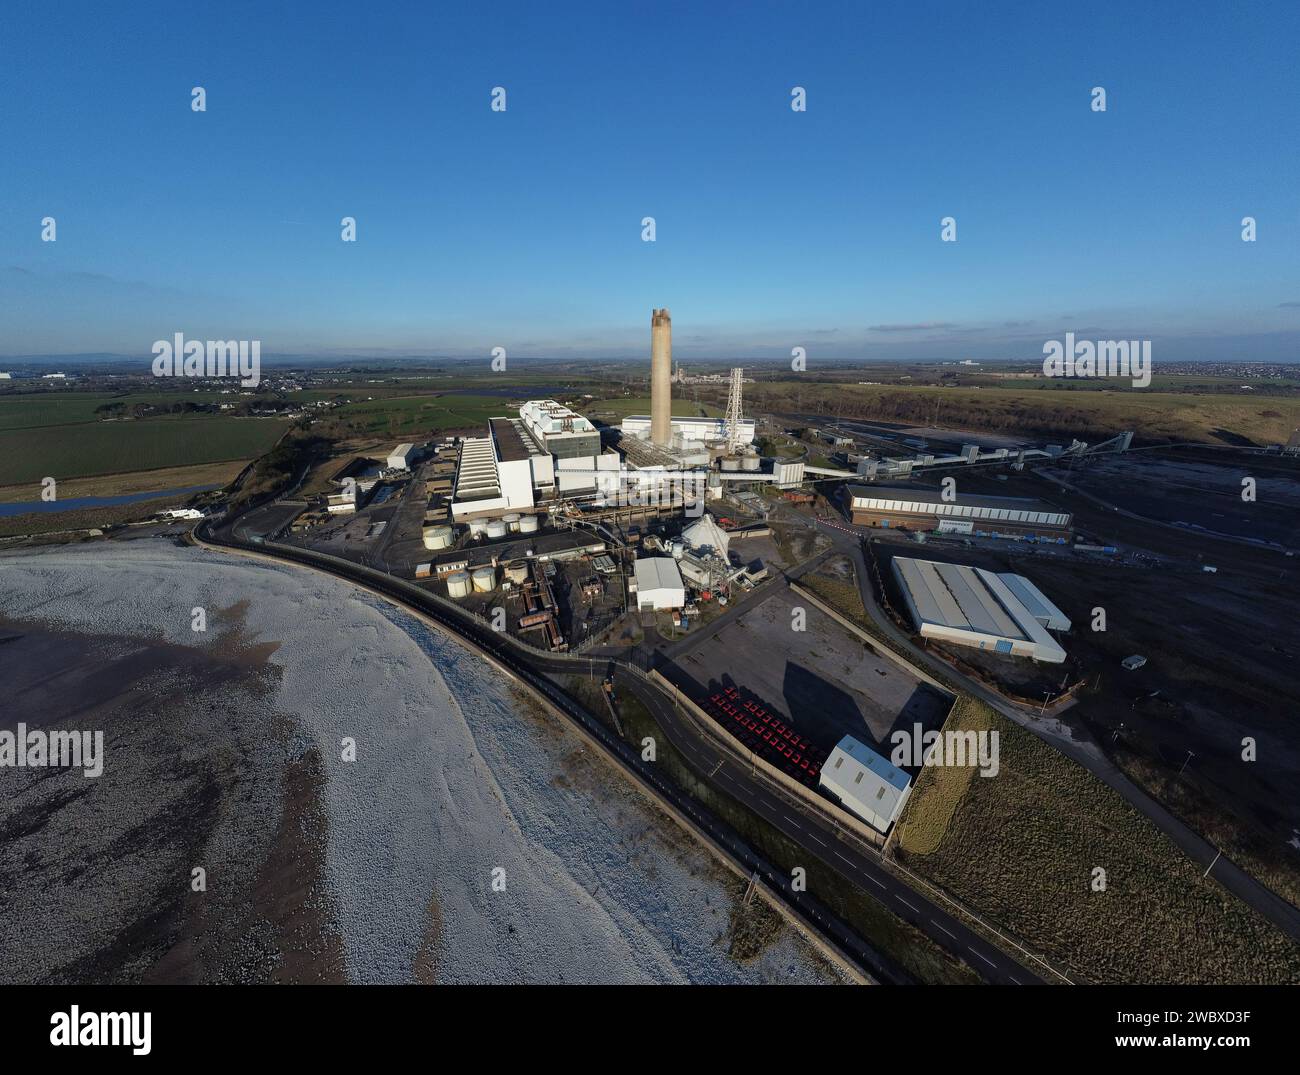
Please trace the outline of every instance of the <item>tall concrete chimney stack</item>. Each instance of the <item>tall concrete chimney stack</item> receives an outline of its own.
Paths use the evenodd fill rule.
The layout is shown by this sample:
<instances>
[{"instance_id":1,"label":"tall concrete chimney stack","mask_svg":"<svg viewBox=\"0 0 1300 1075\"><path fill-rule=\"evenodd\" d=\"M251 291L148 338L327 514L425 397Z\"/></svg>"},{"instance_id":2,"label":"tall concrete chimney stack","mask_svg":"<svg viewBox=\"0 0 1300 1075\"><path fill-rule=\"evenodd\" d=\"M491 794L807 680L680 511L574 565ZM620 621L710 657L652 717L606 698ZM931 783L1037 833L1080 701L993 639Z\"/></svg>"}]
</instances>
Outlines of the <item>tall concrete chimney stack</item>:
<instances>
[{"instance_id":1,"label":"tall concrete chimney stack","mask_svg":"<svg viewBox=\"0 0 1300 1075\"><path fill-rule=\"evenodd\" d=\"M671 346L671 321L669 309L652 309L651 336L651 439L654 444L666 447L671 445L671 391L672 369Z\"/></svg>"}]
</instances>

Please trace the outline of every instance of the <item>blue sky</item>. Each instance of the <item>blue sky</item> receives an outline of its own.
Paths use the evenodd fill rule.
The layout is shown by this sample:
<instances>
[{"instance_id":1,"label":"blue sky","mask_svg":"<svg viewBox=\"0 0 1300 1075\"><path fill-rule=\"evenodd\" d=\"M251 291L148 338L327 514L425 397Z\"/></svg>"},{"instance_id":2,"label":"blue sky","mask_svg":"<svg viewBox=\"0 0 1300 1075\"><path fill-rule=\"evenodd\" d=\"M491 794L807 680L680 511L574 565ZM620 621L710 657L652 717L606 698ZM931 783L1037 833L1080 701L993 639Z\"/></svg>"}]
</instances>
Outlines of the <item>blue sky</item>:
<instances>
[{"instance_id":1,"label":"blue sky","mask_svg":"<svg viewBox=\"0 0 1300 1075\"><path fill-rule=\"evenodd\" d=\"M1300 358L1300 7L1294 4L1207 5L1009 4L545 4L441 5L9 3L0 50L0 353L148 352L152 341L175 334L262 339L264 352L486 354L499 344L515 355L645 355L651 307L670 306L678 356L727 358L786 355L798 344L817 357L1036 358L1049 337L1154 338L1156 359ZM358 242L340 241L341 217L357 218ZM1240 220L1258 218L1259 241L1242 243ZM58 242L40 242L42 217L57 218ZM956 217L958 242L939 241L943 216ZM807 112L790 110L791 87L807 88ZM1090 110L1091 87L1106 87L1108 111ZM191 87L206 88L207 112L190 111ZM641 242L642 217L656 217L657 242ZM490 111L490 91L505 86L507 112Z\"/></svg>"}]
</instances>

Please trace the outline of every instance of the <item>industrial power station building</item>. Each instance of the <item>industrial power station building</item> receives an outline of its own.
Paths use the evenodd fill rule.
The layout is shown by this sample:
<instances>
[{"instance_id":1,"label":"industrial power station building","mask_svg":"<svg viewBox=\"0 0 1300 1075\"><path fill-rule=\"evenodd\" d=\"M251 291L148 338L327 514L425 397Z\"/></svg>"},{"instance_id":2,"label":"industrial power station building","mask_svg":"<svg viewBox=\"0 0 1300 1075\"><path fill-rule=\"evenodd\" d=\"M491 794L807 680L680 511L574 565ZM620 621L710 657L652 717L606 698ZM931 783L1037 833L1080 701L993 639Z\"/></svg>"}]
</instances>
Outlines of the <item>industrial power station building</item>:
<instances>
[{"instance_id":1,"label":"industrial power station building","mask_svg":"<svg viewBox=\"0 0 1300 1075\"><path fill-rule=\"evenodd\" d=\"M728 483L773 480L789 485L803 480L802 462L775 464L772 473L761 472L762 458L751 448L756 424L742 417L741 369L734 369L727 418L671 418L671 319L668 309L655 308L651 320L651 415L626 418L615 445L602 445L602 432L590 420L553 399L528 400L520 405L517 417L490 417L487 436L461 439L449 513L455 523L540 512L560 501L584 502L597 507L622 506L673 509L701 504L705 498L720 496Z\"/></svg>"},{"instance_id":2,"label":"industrial power station building","mask_svg":"<svg viewBox=\"0 0 1300 1075\"><path fill-rule=\"evenodd\" d=\"M856 524L877 527L1019 537L1034 537L1065 541L1071 534L1071 514L1036 499L990 496L957 495L952 501L944 500L941 491L911 487L865 486L849 485L847 491L851 519Z\"/></svg>"},{"instance_id":3,"label":"industrial power station building","mask_svg":"<svg viewBox=\"0 0 1300 1075\"><path fill-rule=\"evenodd\" d=\"M601 454L600 433L589 420L555 401L549 400L529 400L520 407L519 416L529 433L545 451L557 459L597 456Z\"/></svg>"},{"instance_id":4,"label":"industrial power station building","mask_svg":"<svg viewBox=\"0 0 1300 1075\"><path fill-rule=\"evenodd\" d=\"M1016 574L999 574L980 568L895 556L891 567L914 625L921 636L958 645L1031 658L1046 663L1062 663L1067 655L1048 630L1068 631L1071 621L1030 580Z\"/></svg>"},{"instance_id":5,"label":"industrial power station building","mask_svg":"<svg viewBox=\"0 0 1300 1075\"><path fill-rule=\"evenodd\" d=\"M455 480L452 508L453 520L462 521L533 510L537 495L549 496L555 487L554 460L532 438L521 420L502 417L489 419L489 436L481 438L467 438L462 442Z\"/></svg>"},{"instance_id":6,"label":"industrial power station building","mask_svg":"<svg viewBox=\"0 0 1300 1075\"><path fill-rule=\"evenodd\" d=\"M717 441L726 437L726 419L705 417L671 417L670 422L670 445L681 446L703 445L710 441ZM645 415L631 415L623 419L620 429L624 436L647 440L651 438L652 419ZM742 419L740 423L741 439L747 444L752 443L755 435L755 419Z\"/></svg>"}]
</instances>

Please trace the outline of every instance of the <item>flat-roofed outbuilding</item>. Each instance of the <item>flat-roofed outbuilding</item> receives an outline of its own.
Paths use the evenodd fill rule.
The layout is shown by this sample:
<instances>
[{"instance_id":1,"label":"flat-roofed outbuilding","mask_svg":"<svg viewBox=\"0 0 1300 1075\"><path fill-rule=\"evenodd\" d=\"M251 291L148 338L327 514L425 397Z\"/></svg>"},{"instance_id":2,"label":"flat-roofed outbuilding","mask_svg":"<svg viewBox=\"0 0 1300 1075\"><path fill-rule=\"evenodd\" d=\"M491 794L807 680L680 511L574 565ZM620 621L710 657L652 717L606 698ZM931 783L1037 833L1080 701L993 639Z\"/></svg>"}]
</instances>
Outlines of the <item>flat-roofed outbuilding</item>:
<instances>
[{"instance_id":1,"label":"flat-roofed outbuilding","mask_svg":"<svg viewBox=\"0 0 1300 1075\"><path fill-rule=\"evenodd\" d=\"M854 814L862 818L882 833L886 833L900 814L910 794L912 778L885 758L852 736L846 735L838 743L822 767L819 782L822 787Z\"/></svg>"}]
</instances>

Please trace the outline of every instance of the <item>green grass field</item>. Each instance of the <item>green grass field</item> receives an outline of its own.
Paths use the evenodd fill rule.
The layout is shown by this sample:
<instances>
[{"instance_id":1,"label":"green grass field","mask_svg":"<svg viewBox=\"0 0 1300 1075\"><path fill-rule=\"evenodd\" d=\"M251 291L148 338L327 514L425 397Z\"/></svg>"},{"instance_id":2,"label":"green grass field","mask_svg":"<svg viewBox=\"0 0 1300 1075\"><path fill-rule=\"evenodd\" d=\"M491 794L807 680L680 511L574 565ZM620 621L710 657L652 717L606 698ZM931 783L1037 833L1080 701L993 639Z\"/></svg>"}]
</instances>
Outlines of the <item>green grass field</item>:
<instances>
[{"instance_id":1,"label":"green grass field","mask_svg":"<svg viewBox=\"0 0 1300 1075\"><path fill-rule=\"evenodd\" d=\"M48 393L36 395L0 395L0 431L96 421L95 408L115 397L103 394Z\"/></svg>"},{"instance_id":2,"label":"green grass field","mask_svg":"<svg viewBox=\"0 0 1300 1075\"><path fill-rule=\"evenodd\" d=\"M648 415L650 411L650 397L620 397L592 400L583 408L584 413L611 414L621 417L632 415ZM698 416L719 417L725 413L719 408L685 399L675 397L672 401L672 415L679 417L694 417Z\"/></svg>"},{"instance_id":3,"label":"green grass field","mask_svg":"<svg viewBox=\"0 0 1300 1075\"><path fill-rule=\"evenodd\" d=\"M214 403L231 401L232 397L212 392L162 392L82 393L53 391L48 393L0 394L0 431L95 422L99 422L103 416L96 413L98 407L110 403L139 404Z\"/></svg>"},{"instance_id":4,"label":"green grass field","mask_svg":"<svg viewBox=\"0 0 1300 1075\"><path fill-rule=\"evenodd\" d=\"M362 430L379 435L399 436L470 427L485 427L489 418L510 414L509 401L503 398L462 394L397 396L350 404L337 409L336 416Z\"/></svg>"},{"instance_id":5,"label":"green grass field","mask_svg":"<svg viewBox=\"0 0 1300 1075\"><path fill-rule=\"evenodd\" d=\"M999 732L1000 774L986 779L958 767L926 766L898 826L899 859L1071 971L1075 979L1121 983L1300 983L1300 950L1287 937L1223 889L1120 796L1044 742L973 699L962 698L944 728ZM1105 890L1093 887L1097 869L1105 870Z\"/></svg>"},{"instance_id":6,"label":"green grass field","mask_svg":"<svg viewBox=\"0 0 1300 1075\"><path fill-rule=\"evenodd\" d=\"M38 483L47 475L57 480L253 458L268 450L288 428L283 420L193 415L118 422L91 421L73 425L49 425L38 428L7 428L0 432L0 485Z\"/></svg>"}]
</instances>

